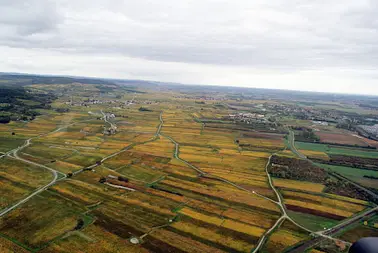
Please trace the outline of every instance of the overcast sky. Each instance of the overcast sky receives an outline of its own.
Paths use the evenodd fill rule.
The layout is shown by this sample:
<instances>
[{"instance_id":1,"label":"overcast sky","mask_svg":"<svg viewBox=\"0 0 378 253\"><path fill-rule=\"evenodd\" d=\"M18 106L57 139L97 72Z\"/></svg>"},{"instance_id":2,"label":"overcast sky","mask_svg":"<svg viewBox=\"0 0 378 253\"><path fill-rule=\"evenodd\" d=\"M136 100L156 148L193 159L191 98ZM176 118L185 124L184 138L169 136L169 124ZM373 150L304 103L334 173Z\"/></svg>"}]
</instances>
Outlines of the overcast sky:
<instances>
[{"instance_id":1,"label":"overcast sky","mask_svg":"<svg viewBox=\"0 0 378 253\"><path fill-rule=\"evenodd\" d=\"M372 0L167 0L0 0L0 72L19 72L152 80L199 84L211 84L239 86L370 94L378 94L378 0Z\"/></svg>"}]
</instances>

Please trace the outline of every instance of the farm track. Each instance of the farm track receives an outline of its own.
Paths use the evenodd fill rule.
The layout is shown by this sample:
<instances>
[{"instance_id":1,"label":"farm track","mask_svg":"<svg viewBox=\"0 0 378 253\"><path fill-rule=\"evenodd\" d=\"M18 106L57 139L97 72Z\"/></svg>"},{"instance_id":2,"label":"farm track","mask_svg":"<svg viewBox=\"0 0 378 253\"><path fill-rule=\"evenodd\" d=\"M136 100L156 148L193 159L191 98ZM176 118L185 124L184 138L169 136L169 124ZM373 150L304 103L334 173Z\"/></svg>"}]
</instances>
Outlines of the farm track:
<instances>
[{"instance_id":1,"label":"farm track","mask_svg":"<svg viewBox=\"0 0 378 253\"><path fill-rule=\"evenodd\" d=\"M109 124L112 129L117 129L117 126L113 123L108 120L106 115L101 109L101 114L103 115L104 121L105 122Z\"/></svg>"}]
</instances>

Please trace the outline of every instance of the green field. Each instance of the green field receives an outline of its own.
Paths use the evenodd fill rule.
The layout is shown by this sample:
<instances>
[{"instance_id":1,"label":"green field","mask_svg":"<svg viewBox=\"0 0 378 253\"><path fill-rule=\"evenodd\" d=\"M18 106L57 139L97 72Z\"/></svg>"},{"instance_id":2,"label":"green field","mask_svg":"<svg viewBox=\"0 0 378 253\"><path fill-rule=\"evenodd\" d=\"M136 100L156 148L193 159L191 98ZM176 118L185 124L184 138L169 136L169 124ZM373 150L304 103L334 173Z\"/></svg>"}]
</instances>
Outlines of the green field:
<instances>
[{"instance_id":1,"label":"green field","mask_svg":"<svg viewBox=\"0 0 378 253\"><path fill-rule=\"evenodd\" d=\"M335 155L357 156L361 157L370 158L378 158L378 152L376 151L370 151L366 149L365 150L356 148L346 148L339 146L330 145L324 144L311 143L303 142L296 142L295 144L298 150L308 150L324 152L328 154Z\"/></svg>"},{"instance_id":2,"label":"green field","mask_svg":"<svg viewBox=\"0 0 378 253\"><path fill-rule=\"evenodd\" d=\"M2 152L4 153L16 148L22 145L25 141L26 140L18 138L4 137L0 137L0 152Z\"/></svg>"},{"instance_id":3,"label":"green field","mask_svg":"<svg viewBox=\"0 0 378 253\"><path fill-rule=\"evenodd\" d=\"M334 226L338 224L338 221L331 219L323 217L307 214L292 211L288 211L288 215L297 222L301 225L308 229L315 231L320 231L325 229L323 228L329 228Z\"/></svg>"},{"instance_id":4,"label":"green field","mask_svg":"<svg viewBox=\"0 0 378 253\"><path fill-rule=\"evenodd\" d=\"M316 164L319 166L325 168L343 175L347 177L356 178L361 178L365 176L369 176L378 177L378 171L372 170L361 169L349 167L341 166L330 165L322 164Z\"/></svg>"}]
</instances>

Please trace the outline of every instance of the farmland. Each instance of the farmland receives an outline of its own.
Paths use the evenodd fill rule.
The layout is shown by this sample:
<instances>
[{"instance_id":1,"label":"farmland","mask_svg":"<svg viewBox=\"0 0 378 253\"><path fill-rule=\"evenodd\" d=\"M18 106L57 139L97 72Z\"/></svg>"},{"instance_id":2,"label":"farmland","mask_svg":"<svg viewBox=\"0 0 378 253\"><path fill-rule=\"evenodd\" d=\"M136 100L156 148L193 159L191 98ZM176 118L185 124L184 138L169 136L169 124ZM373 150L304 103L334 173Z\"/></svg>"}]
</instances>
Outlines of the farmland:
<instances>
[{"instance_id":1,"label":"farmland","mask_svg":"<svg viewBox=\"0 0 378 253\"><path fill-rule=\"evenodd\" d=\"M321 132L316 132L316 135L320 137L320 142L322 142L334 144L343 144L350 145L363 146L367 146L370 144L364 140L364 138L351 133L340 133L320 131Z\"/></svg>"},{"instance_id":2,"label":"farmland","mask_svg":"<svg viewBox=\"0 0 378 253\"><path fill-rule=\"evenodd\" d=\"M301 142L296 142L296 145L299 150L307 150L314 151L323 152L328 154L353 156L369 158L378 158L378 152L373 150L369 150L356 148L350 148L332 145L322 144L307 143Z\"/></svg>"},{"instance_id":3,"label":"farmland","mask_svg":"<svg viewBox=\"0 0 378 253\"><path fill-rule=\"evenodd\" d=\"M181 86L130 84L121 85L110 82L93 83L89 80L82 82L55 83L49 79L43 83L27 85L25 89L54 94L49 107L39 109L35 119L15 120L0 125L0 250L15 252L282 252L311 239L313 235L326 237L318 231L333 227L375 207L371 198L339 178L332 176L331 171L336 172L371 189L378 175L374 165L378 152L372 147L367 148L296 142L297 152L290 148L289 129L293 124L311 126L311 121L293 119L291 115L279 116L280 106L285 105L285 113L293 104L267 100L254 97L242 100L227 90L213 91L190 89ZM27 101L29 106L37 106L37 102ZM347 233L342 238L350 238L352 232ZM322 132L321 138L332 139ZM298 158L300 151L307 159ZM351 155L358 158L347 159Z\"/></svg>"}]
</instances>

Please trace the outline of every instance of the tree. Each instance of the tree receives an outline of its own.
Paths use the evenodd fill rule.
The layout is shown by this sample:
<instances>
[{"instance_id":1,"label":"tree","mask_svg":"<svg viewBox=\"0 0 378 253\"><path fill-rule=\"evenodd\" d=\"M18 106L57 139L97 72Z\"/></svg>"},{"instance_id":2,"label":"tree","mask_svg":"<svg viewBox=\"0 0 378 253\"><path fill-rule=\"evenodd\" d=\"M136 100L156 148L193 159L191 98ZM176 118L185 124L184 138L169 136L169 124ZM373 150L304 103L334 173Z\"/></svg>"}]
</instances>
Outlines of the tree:
<instances>
[{"instance_id":1,"label":"tree","mask_svg":"<svg viewBox=\"0 0 378 253\"><path fill-rule=\"evenodd\" d=\"M101 177L99 181L101 183L105 183L107 181L105 177Z\"/></svg>"},{"instance_id":2,"label":"tree","mask_svg":"<svg viewBox=\"0 0 378 253\"><path fill-rule=\"evenodd\" d=\"M10 116L0 116L0 123L4 124L9 123L11 119L10 120Z\"/></svg>"},{"instance_id":3,"label":"tree","mask_svg":"<svg viewBox=\"0 0 378 253\"><path fill-rule=\"evenodd\" d=\"M149 109L144 107L140 107L139 110L140 111L153 111Z\"/></svg>"},{"instance_id":4,"label":"tree","mask_svg":"<svg viewBox=\"0 0 378 253\"><path fill-rule=\"evenodd\" d=\"M83 219L79 219L75 228L73 229L76 230L81 230L79 229L83 228L84 224L85 224Z\"/></svg>"},{"instance_id":5,"label":"tree","mask_svg":"<svg viewBox=\"0 0 378 253\"><path fill-rule=\"evenodd\" d=\"M125 182L129 182L129 179L121 176L118 176L118 180L121 181Z\"/></svg>"}]
</instances>

